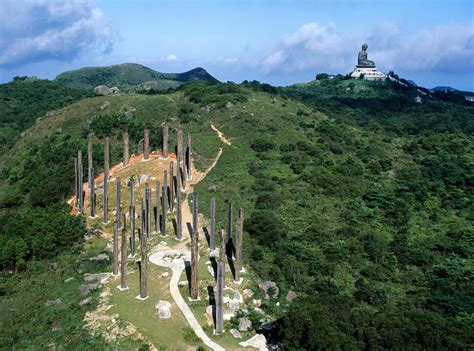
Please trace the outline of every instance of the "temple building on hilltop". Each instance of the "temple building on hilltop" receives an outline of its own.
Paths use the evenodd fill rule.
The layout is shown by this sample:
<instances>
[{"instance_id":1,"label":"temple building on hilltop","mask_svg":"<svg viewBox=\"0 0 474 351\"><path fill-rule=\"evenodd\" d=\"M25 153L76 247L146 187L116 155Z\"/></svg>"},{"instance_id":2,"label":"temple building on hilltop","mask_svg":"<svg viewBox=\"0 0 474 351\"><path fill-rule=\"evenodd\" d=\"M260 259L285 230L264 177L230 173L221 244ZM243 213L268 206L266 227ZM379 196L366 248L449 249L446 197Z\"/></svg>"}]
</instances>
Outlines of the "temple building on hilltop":
<instances>
[{"instance_id":1,"label":"temple building on hilltop","mask_svg":"<svg viewBox=\"0 0 474 351\"><path fill-rule=\"evenodd\" d=\"M361 78L368 80L378 80L385 79L386 75L378 70L374 62L375 61L368 60L368 56L367 52L368 44L364 43L361 50L358 55L358 62L354 70L350 74L351 77L356 79Z\"/></svg>"}]
</instances>

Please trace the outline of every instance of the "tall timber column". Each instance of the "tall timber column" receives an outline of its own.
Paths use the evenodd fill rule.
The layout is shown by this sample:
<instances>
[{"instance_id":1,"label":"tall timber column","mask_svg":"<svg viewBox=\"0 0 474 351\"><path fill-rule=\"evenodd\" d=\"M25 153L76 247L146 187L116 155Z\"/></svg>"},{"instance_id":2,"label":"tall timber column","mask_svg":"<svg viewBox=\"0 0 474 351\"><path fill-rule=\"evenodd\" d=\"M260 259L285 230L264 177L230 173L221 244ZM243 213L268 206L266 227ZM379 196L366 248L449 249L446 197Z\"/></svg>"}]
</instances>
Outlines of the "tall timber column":
<instances>
[{"instance_id":1,"label":"tall timber column","mask_svg":"<svg viewBox=\"0 0 474 351\"><path fill-rule=\"evenodd\" d=\"M243 231L244 215L244 211L241 207L239 210L239 217L236 224L236 243L235 266L235 281L240 281L240 274L243 269L242 249L243 251Z\"/></svg>"},{"instance_id":2,"label":"tall timber column","mask_svg":"<svg viewBox=\"0 0 474 351\"><path fill-rule=\"evenodd\" d=\"M211 200L210 219L210 240L209 245L211 250L215 250L216 249L215 244L215 217L216 205L216 201L215 197L212 197Z\"/></svg>"},{"instance_id":3,"label":"tall timber column","mask_svg":"<svg viewBox=\"0 0 474 351\"><path fill-rule=\"evenodd\" d=\"M129 136L128 132L124 132L123 135L123 166L128 166L129 162Z\"/></svg>"},{"instance_id":4,"label":"tall timber column","mask_svg":"<svg viewBox=\"0 0 474 351\"><path fill-rule=\"evenodd\" d=\"M90 170L92 169L93 165L93 150L92 139L93 135L94 134L90 133L88 135L88 178L88 184L90 188L91 183L90 174Z\"/></svg>"},{"instance_id":5,"label":"tall timber column","mask_svg":"<svg viewBox=\"0 0 474 351\"><path fill-rule=\"evenodd\" d=\"M109 137L106 137L104 141L104 168L107 172L110 168L109 158L110 156L110 152Z\"/></svg>"},{"instance_id":6,"label":"tall timber column","mask_svg":"<svg viewBox=\"0 0 474 351\"><path fill-rule=\"evenodd\" d=\"M192 206L193 212L193 219L191 243L191 285L190 289L191 295L191 299L196 300L199 298L198 273L198 239L199 241L198 232L198 195L195 193L193 193L193 202Z\"/></svg>"},{"instance_id":7,"label":"tall timber column","mask_svg":"<svg viewBox=\"0 0 474 351\"><path fill-rule=\"evenodd\" d=\"M168 146L169 132L169 128L167 123L165 122L163 125L163 150L162 157L164 158L168 158Z\"/></svg>"},{"instance_id":8,"label":"tall timber column","mask_svg":"<svg viewBox=\"0 0 474 351\"><path fill-rule=\"evenodd\" d=\"M130 214L130 230L131 234L130 241L130 252L131 250L130 256L133 257L135 256L135 198L134 185L134 181L132 178L130 181L130 208L129 206Z\"/></svg>"},{"instance_id":9,"label":"tall timber column","mask_svg":"<svg viewBox=\"0 0 474 351\"><path fill-rule=\"evenodd\" d=\"M78 157L74 158L75 176L75 194L76 200L75 205L76 209L78 207L79 191L79 176L78 161Z\"/></svg>"},{"instance_id":10,"label":"tall timber column","mask_svg":"<svg viewBox=\"0 0 474 351\"><path fill-rule=\"evenodd\" d=\"M125 222L125 218L124 217L123 223L124 221L124 224L121 231L121 260L120 264L121 270L121 279L120 290L124 290L128 289L127 282L127 239ZM124 216L125 217L125 213Z\"/></svg>"},{"instance_id":11,"label":"tall timber column","mask_svg":"<svg viewBox=\"0 0 474 351\"><path fill-rule=\"evenodd\" d=\"M84 206L84 200L83 179L83 169L82 156L82 152L83 151L79 150L77 160L78 158L78 194L79 196L77 200L78 200L79 206L79 211L82 215L83 214Z\"/></svg>"},{"instance_id":12,"label":"tall timber column","mask_svg":"<svg viewBox=\"0 0 474 351\"><path fill-rule=\"evenodd\" d=\"M90 189L90 216L91 218L95 218L95 206L96 202L95 193L95 177L94 168L91 168L90 171L90 185L89 183Z\"/></svg>"},{"instance_id":13,"label":"tall timber column","mask_svg":"<svg viewBox=\"0 0 474 351\"><path fill-rule=\"evenodd\" d=\"M161 201L160 197L161 193L161 185L159 181L157 181L156 184L156 208L155 227L155 232L157 233L161 233L160 219L161 211Z\"/></svg>"},{"instance_id":14,"label":"tall timber column","mask_svg":"<svg viewBox=\"0 0 474 351\"><path fill-rule=\"evenodd\" d=\"M162 235L166 236L166 226L168 209L167 190L166 182L165 184L162 188L162 214L161 231Z\"/></svg>"},{"instance_id":15,"label":"tall timber column","mask_svg":"<svg viewBox=\"0 0 474 351\"><path fill-rule=\"evenodd\" d=\"M227 255L229 259L233 259L233 204L229 202L228 206L227 221L227 232L228 230L227 237Z\"/></svg>"},{"instance_id":16,"label":"tall timber column","mask_svg":"<svg viewBox=\"0 0 474 351\"><path fill-rule=\"evenodd\" d=\"M144 132L144 159L147 160L149 159L149 136L150 132L149 129L145 129Z\"/></svg>"},{"instance_id":17,"label":"tall timber column","mask_svg":"<svg viewBox=\"0 0 474 351\"><path fill-rule=\"evenodd\" d=\"M179 128L178 131L178 138L177 157L177 161L178 159L177 166L177 172L180 184L182 185L182 187L183 191L186 187L185 182L185 178L181 175L183 175L184 166L183 169L181 163L184 162L184 156L183 158L184 153L183 148L183 132L181 128ZM177 191L181 191L181 187L177 187Z\"/></svg>"},{"instance_id":18,"label":"tall timber column","mask_svg":"<svg viewBox=\"0 0 474 351\"><path fill-rule=\"evenodd\" d=\"M120 177L117 177L116 180L116 222L117 220L119 227L120 225L120 219L121 213L120 209L121 205L121 181Z\"/></svg>"},{"instance_id":19,"label":"tall timber column","mask_svg":"<svg viewBox=\"0 0 474 351\"><path fill-rule=\"evenodd\" d=\"M174 196L175 192L174 179L174 161L171 161L170 166L170 176L169 195L169 211L170 213L173 212L174 208Z\"/></svg>"},{"instance_id":20,"label":"tall timber column","mask_svg":"<svg viewBox=\"0 0 474 351\"><path fill-rule=\"evenodd\" d=\"M106 137L104 143L104 176L103 180L104 188L104 194L103 209L104 213L103 218L103 223L108 225L108 180L110 164L109 163L109 139L110 138Z\"/></svg>"},{"instance_id":21,"label":"tall timber column","mask_svg":"<svg viewBox=\"0 0 474 351\"><path fill-rule=\"evenodd\" d=\"M187 135L187 146L186 159L186 163L187 179L190 180L192 179L192 173L191 158L192 154L191 143L191 135L189 132Z\"/></svg>"},{"instance_id":22,"label":"tall timber column","mask_svg":"<svg viewBox=\"0 0 474 351\"><path fill-rule=\"evenodd\" d=\"M151 190L149 186L149 183L146 183L145 186L145 230L147 238L149 241L151 238L151 210L150 212L151 206Z\"/></svg>"},{"instance_id":23,"label":"tall timber column","mask_svg":"<svg viewBox=\"0 0 474 351\"><path fill-rule=\"evenodd\" d=\"M140 294L138 298L143 300L147 298L148 297L147 292L147 239L145 233L141 233L140 236L141 257L140 264Z\"/></svg>"},{"instance_id":24,"label":"tall timber column","mask_svg":"<svg viewBox=\"0 0 474 351\"><path fill-rule=\"evenodd\" d=\"M112 275L117 276L118 274L118 267L119 263L118 254L118 235L119 225L118 221L115 221L114 224L113 246L113 270Z\"/></svg>"},{"instance_id":25,"label":"tall timber column","mask_svg":"<svg viewBox=\"0 0 474 351\"><path fill-rule=\"evenodd\" d=\"M221 229L220 234L220 239L221 243L218 261L217 270L217 282L216 305L216 326L215 330L216 334L220 334L224 331L223 306L223 293L225 282L225 240L224 236L225 234L223 229Z\"/></svg>"},{"instance_id":26,"label":"tall timber column","mask_svg":"<svg viewBox=\"0 0 474 351\"><path fill-rule=\"evenodd\" d=\"M176 199L177 197L176 214L177 233L176 237L178 240L182 240L182 219L181 198L181 174L179 164L180 164L179 159L180 157L178 152L178 165L177 169L176 186Z\"/></svg>"}]
</instances>

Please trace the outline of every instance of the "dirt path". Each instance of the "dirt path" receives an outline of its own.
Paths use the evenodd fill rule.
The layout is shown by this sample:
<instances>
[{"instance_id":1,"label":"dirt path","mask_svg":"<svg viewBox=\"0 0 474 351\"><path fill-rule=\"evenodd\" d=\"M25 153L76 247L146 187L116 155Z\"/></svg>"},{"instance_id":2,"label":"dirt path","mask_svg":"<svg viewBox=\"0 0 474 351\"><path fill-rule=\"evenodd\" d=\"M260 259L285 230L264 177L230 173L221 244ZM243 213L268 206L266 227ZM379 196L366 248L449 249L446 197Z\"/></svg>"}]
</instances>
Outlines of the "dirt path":
<instances>
[{"instance_id":1,"label":"dirt path","mask_svg":"<svg viewBox=\"0 0 474 351\"><path fill-rule=\"evenodd\" d=\"M190 260L190 252L186 245L190 240L187 223L192 223L192 214L186 194L182 201L182 228L184 240L174 246L173 250L160 250L149 256L150 262L157 265L170 268L173 273L170 282L170 292L175 302L198 337L209 347L213 350L220 351L226 350L210 339L204 331L180 292L178 285L182 272L185 266L184 260ZM192 193L194 185L202 181L211 170L215 167L223 152L223 148L220 148L216 157L211 165L203 172L198 172L192 163L192 180L188 180L186 192L188 194ZM228 145L231 145L230 141L211 123L211 128L216 131L221 141ZM171 262L162 259L167 255L172 255L176 253L182 254L183 258L176 259Z\"/></svg>"},{"instance_id":2,"label":"dirt path","mask_svg":"<svg viewBox=\"0 0 474 351\"><path fill-rule=\"evenodd\" d=\"M225 351L225 349L210 339L204 331L188 305L185 301L180 292L178 285L181 275L185 267L184 260L190 261L190 251L182 249L180 250L169 250L156 252L149 257L150 262L159 266L170 268L172 271L172 276L170 282L170 292L175 302L194 331L197 336L203 341L205 345L216 351ZM172 257L177 255L178 253L184 258L176 258L171 261L164 259L167 256Z\"/></svg>"},{"instance_id":3,"label":"dirt path","mask_svg":"<svg viewBox=\"0 0 474 351\"><path fill-rule=\"evenodd\" d=\"M217 132L218 136L222 142L223 142L228 145L231 145L231 141L225 137L223 133L216 128L214 124L211 123L211 128L215 131Z\"/></svg>"}]
</instances>

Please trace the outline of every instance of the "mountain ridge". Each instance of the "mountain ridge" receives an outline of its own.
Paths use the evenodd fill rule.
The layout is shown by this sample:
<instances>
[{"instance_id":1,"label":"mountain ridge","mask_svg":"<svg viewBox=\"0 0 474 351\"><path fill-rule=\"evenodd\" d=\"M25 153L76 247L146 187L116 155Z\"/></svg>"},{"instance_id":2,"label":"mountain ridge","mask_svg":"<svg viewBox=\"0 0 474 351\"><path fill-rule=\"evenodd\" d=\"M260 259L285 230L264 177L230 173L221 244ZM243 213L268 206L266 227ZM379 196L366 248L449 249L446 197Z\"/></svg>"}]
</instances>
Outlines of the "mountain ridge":
<instances>
[{"instance_id":1,"label":"mountain ridge","mask_svg":"<svg viewBox=\"0 0 474 351\"><path fill-rule=\"evenodd\" d=\"M218 82L218 80L211 75L203 68L199 67L180 73L167 73L156 71L146 66L134 63L125 63L116 65L97 67L85 67L74 70L64 72L56 76L54 81L72 87L89 89L99 85L116 86L124 90L162 90L170 88L174 88L182 84L194 81L201 81Z\"/></svg>"}]
</instances>

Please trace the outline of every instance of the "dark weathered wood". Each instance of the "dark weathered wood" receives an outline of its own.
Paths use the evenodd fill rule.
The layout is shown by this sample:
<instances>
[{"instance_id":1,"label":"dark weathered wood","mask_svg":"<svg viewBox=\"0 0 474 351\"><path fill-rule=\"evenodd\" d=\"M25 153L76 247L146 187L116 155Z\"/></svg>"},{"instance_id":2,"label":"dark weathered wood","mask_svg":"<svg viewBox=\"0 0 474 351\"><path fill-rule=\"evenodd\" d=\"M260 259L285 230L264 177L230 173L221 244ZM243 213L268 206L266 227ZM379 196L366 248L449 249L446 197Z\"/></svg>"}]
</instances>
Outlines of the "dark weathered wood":
<instances>
[{"instance_id":1,"label":"dark weathered wood","mask_svg":"<svg viewBox=\"0 0 474 351\"><path fill-rule=\"evenodd\" d=\"M104 174L104 178L103 182L104 186L103 201L103 222L104 224L108 224L109 220L108 222L108 171L109 170L105 169Z\"/></svg>"},{"instance_id":2,"label":"dark weathered wood","mask_svg":"<svg viewBox=\"0 0 474 351\"><path fill-rule=\"evenodd\" d=\"M184 162L184 156L183 158L184 153L183 144L183 132L181 128L178 128L178 133L177 138L178 136L177 157L177 178L181 178L179 180L181 187L177 187L177 192L185 189L186 188L185 181L185 177L183 177L183 174L184 166L182 166L182 162Z\"/></svg>"},{"instance_id":3,"label":"dark weathered wood","mask_svg":"<svg viewBox=\"0 0 474 351\"><path fill-rule=\"evenodd\" d=\"M93 150L92 139L93 135L94 134L90 133L88 135L88 172L93 166ZM89 188L90 186L90 179L89 177L88 182Z\"/></svg>"},{"instance_id":4,"label":"dark weathered wood","mask_svg":"<svg viewBox=\"0 0 474 351\"><path fill-rule=\"evenodd\" d=\"M147 239L145 234L144 233L140 235L140 237L141 257L140 264L140 297L143 299L147 297L147 243Z\"/></svg>"},{"instance_id":5,"label":"dark weathered wood","mask_svg":"<svg viewBox=\"0 0 474 351\"><path fill-rule=\"evenodd\" d=\"M110 153L109 149L110 149L109 141L109 137L106 137L104 141L104 170L108 170L107 171L110 169L110 165L109 161Z\"/></svg>"},{"instance_id":6,"label":"dark weathered wood","mask_svg":"<svg viewBox=\"0 0 474 351\"><path fill-rule=\"evenodd\" d=\"M243 262L243 231L244 215L244 211L241 207L239 210L239 217L236 223L236 242L235 265L235 280L238 281L240 280L240 273L242 272Z\"/></svg>"},{"instance_id":7,"label":"dark weathered wood","mask_svg":"<svg viewBox=\"0 0 474 351\"><path fill-rule=\"evenodd\" d=\"M124 132L123 135L123 166L127 166L129 163L129 136L128 132Z\"/></svg>"},{"instance_id":8,"label":"dark weathered wood","mask_svg":"<svg viewBox=\"0 0 474 351\"><path fill-rule=\"evenodd\" d=\"M116 180L116 219L120 227L121 213L121 181L120 177L117 177Z\"/></svg>"},{"instance_id":9,"label":"dark weathered wood","mask_svg":"<svg viewBox=\"0 0 474 351\"><path fill-rule=\"evenodd\" d=\"M121 263L120 261L121 267L121 283L120 287L123 289L127 289L127 238L125 224L121 232Z\"/></svg>"},{"instance_id":10,"label":"dark weathered wood","mask_svg":"<svg viewBox=\"0 0 474 351\"><path fill-rule=\"evenodd\" d=\"M131 257L134 257L135 255L135 206L133 205L131 206L130 207L130 248L131 254L130 252Z\"/></svg>"},{"instance_id":11,"label":"dark weathered wood","mask_svg":"<svg viewBox=\"0 0 474 351\"><path fill-rule=\"evenodd\" d=\"M191 242L191 283L190 290L191 298L195 300L199 298L198 273L198 242L199 238L198 223L198 195L195 193L193 193L193 220Z\"/></svg>"},{"instance_id":12,"label":"dark weathered wood","mask_svg":"<svg viewBox=\"0 0 474 351\"><path fill-rule=\"evenodd\" d=\"M234 258L233 257L233 244L234 246L233 237L233 204L229 202L228 206L227 217L227 257L230 259Z\"/></svg>"},{"instance_id":13,"label":"dark weathered wood","mask_svg":"<svg viewBox=\"0 0 474 351\"><path fill-rule=\"evenodd\" d=\"M79 184L78 186L79 180L79 176L78 171L79 173L78 166L78 161L77 156L74 160L75 174L75 195L76 201L75 205L76 209L78 207L79 191Z\"/></svg>"},{"instance_id":14,"label":"dark weathered wood","mask_svg":"<svg viewBox=\"0 0 474 351\"><path fill-rule=\"evenodd\" d=\"M145 129L144 132L144 159L147 160L149 159L149 154L150 150L149 143L149 136L150 132L149 129Z\"/></svg>"},{"instance_id":15,"label":"dark weathered wood","mask_svg":"<svg viewBox=\"0 0 474 351\"><path fill-rule=\"evenodd\" d=\"M161 231L162 235L166 235L166 231L167 217L168 212L167 193L167 189L166 185L162 187L162 220L161 225L162 227Z\"/></svg>"},{"instance_id":16,"label":"dark weathered wood","mask_svg":"<svg viewBox=\"0 0 474 351\"><path fill-rule=\"evenodd\" d=\"M176 194L177 203L176 208L176 222L177 226L176 235L177 239L180 240L182 239L182 219L181 198L181 174L179 164L180 164L180 160L179 151L178 154L178 163L177 161L178 168L177 166L176 189L177 189Z\"/></svg>"},{"instance_id":17,"label":"dark weathered wood","mask_svg":"<svg viewBox=\"0 0 474 351\"><path fill-rule=\"evenodd\" d=\"M174 208L174 196L175 192L174 177L174 161L171 161L170 164L170 176L169 195L169 211L170 213L173 212Z\"/></svg>"},{"instance_id":18,"label":"dark weathered wood","mask_svg":"<svg viewBox=\"0 0 474 351\"><path fill-rule=\"evenodd\" d=\"M77 160L78 158L78 198L77 198L79 210L80 213L83 214L84 206L83 185L83 169L82 156L82 152L83 151L79 150Z\"/></svg>"},{"instance_id":19,"label":"dark weathered wood","mask_svg":"<svg viewBox=\"0 0 474 351\"><path fill-rule=\"evenodd\" d=\"M94 168L91 168L90 171L90 216L93 218L95 218L95 207L96 203L95 190L95 175Z\"/></svg>"},{"instance_id":20,"label":"dark weathered wood","mask_svg":"<svg viewBox=\"0 0 474 351\"><path fill-rule=\"evenodd\" d=\"M118 221L114 221L114 227L113 246L113 275L118 275L119 262L118 255L118 249L119 251L118 244L118 235L119 225Z\"/></svg>"},{"instance_id":21,"label":"dark weathered wood","mask_svg":"<svg viewBox=\"0 0 474 351\"><path fill-rule=\"evenodd\" d=\"M161 194L161 185L159 181L157 181L156 184L156 190L155 188L156 196L156 206L155 227L155 231L156 233L160 233L161 231L160 221L161 211L161 198L160 200Z\"/></svg>"},{"instance_id":22,"label":"dark weathered wood","mask_svg":"<svg viewBox=\"0 0 474 351\"><path fill-rule=\"evenodd\" d=\"M223 229L221 229L220 234L220 240L221 242L217 268L217 274L216 311L216 329L215 327L216 334L221 334L224 330L224 321L223 317L224 313L223 306L223 292L225 284L225 237L224 239L225 234Z\"/></svg>"},{"instance_id":23,"label":"dark weathered wood","mask_svg":"<svg viewBox=\"0 0 474 351\"><path fill-rule=\"evenodd\" d=\"M167 123L164 123L163 126L163 152L162 156L163 158L167 158L168 156L168 146L169 132L169 128Z\"/></svg>"},{"instance_id":24,"label":"dark weathered wood","mask_svg":"<svg viewBox=\"0 0 474 351\"><path fill-rule=\"evenodd\" d=\"M187 146L186 159L186 163L187 179L190 180L192 179L192 165L191 158L192 154L191 141L191 135L189 132L187 135Z\"/></svg>"},{"instance_id":25,"label":"dark weathered wood","mask_svg":"<svg viewBox=\"0 0 474 351\"><path fill-rule=\"evenodd\" d=\"M216 201L215 197L212 197L211 200L210 219L210 240L209 245L211 250L215 250L215 217L216 205Z\"/></svg>"},{"instance_id":26,"label":"dark weathered wood","mask_svg":"<svg viewBox=\"0 0 474 351\"><path fill-rule=\"evenodd\" d=\"M146 230L147 238L150 240L152 237L152 202L151 189L148 182L147 184L146 182L145 195L146 193L145 200L146 220Z\"/></svg>"}]
</instances>

